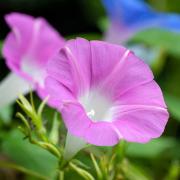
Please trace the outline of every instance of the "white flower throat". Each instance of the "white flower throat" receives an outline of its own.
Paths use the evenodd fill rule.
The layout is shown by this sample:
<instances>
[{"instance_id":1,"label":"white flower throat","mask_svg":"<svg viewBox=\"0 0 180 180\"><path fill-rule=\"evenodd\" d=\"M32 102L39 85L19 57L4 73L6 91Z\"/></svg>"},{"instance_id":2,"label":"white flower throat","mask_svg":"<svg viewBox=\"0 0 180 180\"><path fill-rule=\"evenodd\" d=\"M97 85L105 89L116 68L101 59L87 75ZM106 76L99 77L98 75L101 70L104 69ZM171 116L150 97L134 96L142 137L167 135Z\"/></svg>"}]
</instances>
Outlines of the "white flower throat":
<instances>
[{"instance_id":1,"label":"white flower throat","mask_svg":"<svg viewBox=\"0 0 180 180\"><path fill-rule=\"evenodd\" d=\"M99 92L95 90L92 90L80 98L80 102L83 106L86 111L88 117L93 121L112 121L112 110L111 112L112 103L104 96Z\"/></svg>"},{"instance_id":2,"label":"white flower throat","mask_svg":"<svg viewBox=\"0 0 180 180\"><path fill-rule=\"evenodd\" d=\"M33 63L33 60L29 58L24 58L22 61L21 65L22 71L23 71L33 78L33 80L41 85L41 87L44 87L44 77L46 76L46 72L44 70L43 71L41 67L38 67L38 63L37 66L34 61Z\"/></svg>"}]
</instances>

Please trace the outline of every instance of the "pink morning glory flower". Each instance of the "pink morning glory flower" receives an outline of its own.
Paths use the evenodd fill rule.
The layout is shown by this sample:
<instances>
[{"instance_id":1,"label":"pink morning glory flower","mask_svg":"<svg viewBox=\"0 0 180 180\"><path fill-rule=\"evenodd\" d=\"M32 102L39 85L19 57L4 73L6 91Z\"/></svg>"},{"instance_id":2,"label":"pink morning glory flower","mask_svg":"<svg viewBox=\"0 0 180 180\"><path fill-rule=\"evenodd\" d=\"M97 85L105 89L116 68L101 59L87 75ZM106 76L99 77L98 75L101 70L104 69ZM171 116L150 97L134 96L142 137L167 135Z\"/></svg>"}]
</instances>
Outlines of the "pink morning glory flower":
<instances>
[{"instance_id":1,"label":"pink morning glory flower","mask_svg":"<svg viewBox=\"0 0 180 180\"><path fill-rule=\"evenodd\" d=\"M5 20L11 29L11 32L7 36L5 40L2 52L5 59L7 65L12 72L6 77L4 81L0 83L0 100L1 98L0 107L1 107L10 103L14 101L17 97L19 93L26 93L29 91L30 87L36 90L41 97L48 95L44 87L44 80L46 76L46 64L54 55L64 45L65 41L59 34L45 19L41 18L35 18L31 16L19 13L11 13L5 16Z\"/></svg>"},{"instance_id":2,"label":"pink morning glory flower","mask_svg":"<svg viewBox=\"0 0 180 180\"><path fill-rule=\"evenodd\" d=\"M121 140L132 142L146 143L153 138L159 137L163 132L168 119L168 114L161 90L157 84L153 79L153 75L149 67L129 50L121 46L108 43L101 41L88 41L79 37L78 39L68 41L55 57L48 63L47 70L48 75L45 84L50 95L50 99L61 113L66 126L70 135L80 138L81 141L100 146L111 146L116 144ZM74 139L74 144L78 144Z\"/></svg>"}]
</instances>

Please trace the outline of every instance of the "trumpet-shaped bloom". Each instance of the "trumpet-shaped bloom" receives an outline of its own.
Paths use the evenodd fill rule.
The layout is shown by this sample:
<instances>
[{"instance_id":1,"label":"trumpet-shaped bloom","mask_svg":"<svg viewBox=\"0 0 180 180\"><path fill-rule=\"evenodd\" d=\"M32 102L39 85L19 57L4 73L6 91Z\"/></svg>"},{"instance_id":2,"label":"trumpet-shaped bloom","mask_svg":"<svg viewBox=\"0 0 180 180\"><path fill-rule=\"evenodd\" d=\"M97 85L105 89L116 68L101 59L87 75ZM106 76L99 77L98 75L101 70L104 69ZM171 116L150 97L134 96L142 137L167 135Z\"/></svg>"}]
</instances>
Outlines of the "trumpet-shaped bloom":
<instances>
[{"instance_id":1,"label":"trumpet-shaped bloom","mask_svg":"<svg viewBox=\"0 0 180 180\"><path fill-rule=\"evenodd\" d=\"M37 90L37 91L41 97L47 95L44 86L44 80L46 76L46 65L49 60L53 57L64 44L65 40L51 27L45 19L41 18L35 18L28 15L17 13L12 13L5 16L5 20L11 29L11 32L7 36L5 40L2 53L6 61L6 63L9 68L14 74L9 76L5 81L0 84L0 89L7 89L3 92L0 93L6 98L4 104L5 105L16 98L18 93L22 93L21 91L27 92L30 87L28 84L30 84L32 88ZM9 95L5 96L7 90L11 95L12 93L8 91L13 91L14 96L8 100L8 96ZM17 76L24 79L25 80L19 80ZM16 81L20 82L16 87ZM1 101L1 106L3 103ZM17 74L18 76L13 75Z\"/></svg>"},{"instance_id":2,"label":"trumpet-shaped bloom","mask_svg":"<svg viewBox=\"0 0 180 180\"><path fill-rule=\"evenodd\" d=\"M175 32L179 32L180 30L180 15L172 13L165 13L157 12L146 3L142 0L102 0L103 3L111 22L110 26L106 34L106 35L105 39L110 42L114 42L119 43L122 41L128 40L133 34L139 31L149 28L162 28L166 30L174 31Z\"/></svg>"},{"instance_id":3,"label":"trumpet-shaped bloom","mask_svg":"<svg viewBox=\"0 0 180 180\"><path fill-rule=\"evenodd\" d=\"M107 146L113 145L119 142L119 140L124 139L128 141L144 143L149 141L150 139L159 137L163 132L168 119L168 113L163 98L162 93L158 85L153 79L153 74L148 66L130 51L123 47L100 41L88 41L79 37L78 39L68 41L56 56L48 63L47 70L48 75L45 84L50 95L50 99L61 113L69 133L82 139L91 144Z\"/></svg>"}]
</instances>

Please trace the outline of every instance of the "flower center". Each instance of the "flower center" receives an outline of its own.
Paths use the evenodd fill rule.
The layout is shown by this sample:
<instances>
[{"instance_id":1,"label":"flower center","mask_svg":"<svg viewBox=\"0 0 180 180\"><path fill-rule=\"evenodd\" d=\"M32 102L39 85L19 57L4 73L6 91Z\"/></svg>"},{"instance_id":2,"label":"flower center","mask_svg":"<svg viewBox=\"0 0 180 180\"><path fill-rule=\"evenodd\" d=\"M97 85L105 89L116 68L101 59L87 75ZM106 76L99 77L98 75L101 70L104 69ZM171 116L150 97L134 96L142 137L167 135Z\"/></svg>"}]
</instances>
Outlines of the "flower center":
<instances>
[{"instance_id":1,"label":"flower center","mask_svg":"<svg viewBox=\"0 0 180 180\"><path fill-rule=\"evenodd\" d=\"M111 110L112 104L109 99L104 96L100 92L91 90L84 96L80 98L80 102L83 106L86 112L88 117L93 121L107 121L111 122L112 120L112 112Z\"/></svg>"}]
</instances>

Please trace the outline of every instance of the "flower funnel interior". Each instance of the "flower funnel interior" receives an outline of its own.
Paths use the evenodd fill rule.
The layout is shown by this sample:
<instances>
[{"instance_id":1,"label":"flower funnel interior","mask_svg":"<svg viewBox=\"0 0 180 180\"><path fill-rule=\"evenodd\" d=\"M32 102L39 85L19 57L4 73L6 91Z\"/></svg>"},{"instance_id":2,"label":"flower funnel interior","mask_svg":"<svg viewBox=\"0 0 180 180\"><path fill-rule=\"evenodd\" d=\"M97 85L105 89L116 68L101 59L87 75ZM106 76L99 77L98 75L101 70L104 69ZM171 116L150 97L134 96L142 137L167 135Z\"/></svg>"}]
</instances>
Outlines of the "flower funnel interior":
<instances>
[{"instance_id":1,"label":"flower funnel interior","mask_svg":"<svg viewBox=\"0 0 180 180\"><path fill-rule=\"evenodd\" d=\"M31 61L34 59L32 58L26 58L28 57L24 58L21 64L22 68L22 71L29 75L29 76L33 78L34 81L38 82L41 87L44 87L44 83L45 71L41 70L43 69L39 67L37 63L35 65L35 62Z\"/></svg>"},{"instance_id":2,"label":"flower funnel interior","mask_svg":"<svg viewBox=\"0 0 180 180\"><path fill-rule=\"evenodd\" d=\"M102 93L97 90L92 90L90 91L80 98L80 102L83 106L86 112L88 117L93 121L97 122L98 121L104 121L111 122L112 120L112 112L111 114L112 103L107 97L102 94L104 93Z\"/></svg>"}]
</instances>

